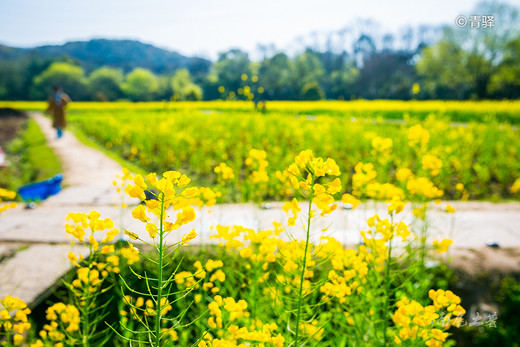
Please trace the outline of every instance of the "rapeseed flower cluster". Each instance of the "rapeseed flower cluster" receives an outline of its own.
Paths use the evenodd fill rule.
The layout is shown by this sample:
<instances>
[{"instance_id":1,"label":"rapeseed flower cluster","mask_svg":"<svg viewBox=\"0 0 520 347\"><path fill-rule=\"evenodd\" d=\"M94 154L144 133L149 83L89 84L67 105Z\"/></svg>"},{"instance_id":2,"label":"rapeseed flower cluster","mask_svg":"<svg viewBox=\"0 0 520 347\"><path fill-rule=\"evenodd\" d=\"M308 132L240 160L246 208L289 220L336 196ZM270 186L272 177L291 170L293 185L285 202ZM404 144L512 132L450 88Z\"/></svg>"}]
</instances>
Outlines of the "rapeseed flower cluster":
<instances>
[{"instance_id":1,"label":"rapeseed flower cluster","mask_svg":"<svg viewBox=\"0 0 520 347\"><path fill-rule=\"evenodd\" d=\"M428 176L450 199L462 197L451 186L454 181L463 183L472 198L486 198L494 195L508 197L512 195L509 190L517 177L510 174L511 160L516 163L520 144L518 132L508 124L480 121L473 115L506 114L513 115L518 106L514 103L471 103L372 101L357 101L345 103L328 102L320 103L269 102L269 112L259 117L250 103L220 102L216 101L207 103L160 103L144 104L118 103L114 105L89 104L75 105L84 111L70 118L85 134L103 143L110 143L111 150L125 157L132 157L134 163L148 170L189 166L195 177L220 187L214 168L222 160L233 170L236 184L228 186L226 201L241 201L290 198L277 181L271 178L261 196L254 195L255 186L249 177L249 168L242 162L248 157L251 147L260 150L269 144L267 173L270 178L286 167L291 157L303 148L311 148L317 153L325 153L334 158L343 169L341 179L350 191L351 166L360 161L372 161L377 167L380 182L392 183L395 168L407 166L419 176ZM442 162L441 174L432 177L422 166L422 157L427 154L437 156ZM384 138L391 138L393 145L389 155L371 155L374 140L377 148L384 148ZM468 126L449 126L445 117L450 114L457 118L463 115ZM404 124L397 126L391 122L374 122L377 117L390 118L403 114ZM311 121L305 117L292 117L306 114L319 116ZM97 117L102 106L108 110L103 117ZM346 112L357 118L338 116ZM211 110L212 115L208 116L204 111ZM359 141L349 141L344 139L359 139ZM126 117L118 116L123 111Z\"/></svg>"},{"instance_id":2,"label":"rapeseed flower cluster","mask_svg":"<svg viewBox=\"0 0 520 347\"><path fill-rule=\"evenodd\" d=\"M402 189L390 183L381 183L376 180L377 173L372 163L364 163L360 162L354 166L354 173L352 176L352 195L359 197L365 197L385 200L390 199L395 196L399 196L401 198L405 198Z\"/></svg>"},{"instance_id":3,"label":"rapeseed flower cluster","mask_svg":"<svg viewBox=\"0 0 520 347\"><path fill-rule=\"evenodd\" d=\"M105 237L102 242L111 242L119 232L117 229L114 229L114 224L112 220L108 218L104 219L100 219L101 216L99 212L95 211L91 211L90 213L69 213L66 218L68 220L72 222L65 225L65 229L66 233L70 234L80 242L85 242L91 245L96 252L99 247L99 242L94 237L94 233L98 231L103 231L109 229L107 232ZM85 241L85 235L88 230L89 232L88 239Z\"/></svg>"},{"instance_id":4,"label":"rapeseed flower cluster","mask_svg":"<svg viewBox=\"0 0 520 347\"><path fill-rule=\"evenodd\" d=\"M400 221L399 223L391 222L388 218L382 219L376 214L368 219L367 222L368 226L376 230L361 231L361 235L365 243L365 244L369 243L374 239L383 240L381 241L387 242L391 241L396 236L400 237L404 243L411 234L407 226L404 222Z\"/></svg>"},{"instance_id":5,"label":"rapeseed flower cluster","mask_svg":"<svg viewBox=\"0 0 520 347\"><path fill-rule=\"evenodd\" d=\"M127 187L131 184L132 180L132 176L130 172L127 168L123 168L122 171L122 175L118 174L116 175L116 179L112 183L116 188L116 192L119 194L120 198L120 202L119 206L123 211L127 206L127 204L125 200L125 195L121 193L126 191Z\"/></svg>"},{"instance_id":6,"label":"rapeseed flower cluster","mask_svg":"<svg viewBox=\"0 0 520 347\"><path fill-rule=\"evenodd\" d=\"M131 265L139 261L140 257L139 255L139 251L136 247L131 244L126 248L121 248L119 251L123 257L127 260L128 265Z\"/></svg>"},{"instance_id":7,"label":"rapeseed flower cluster","mask_svg":"<svg viewBox=\"0 0 520 347\"><path fill-rule=\"evenodd\" d=\"M135 184L127 186L127 192L129 196L142 200L145 204L140 204L132 210L132 216L138 220L145 224L145 228L150 238L157 242L156 237L158 232L162 232L161 239L162 239L178 228L193 221L196 215L194 208L190 205L203 206L211 206L216 203L216 199L219 195L209 188L203 187L198 188L194 187L186 188L191 180L185 175L177 171L168 171L162 174L163 177L159 179L155 173L151 173L146 176L147 184L141 175L135 175L133 179ZM183 236L183 243L187 243L196 236L195 230ZM132 239L142 239L135 233L125 230L125 233ZM167 209L171 206L177 211L175 218L167 213ZM149 191L154 197L146 200L145 190Z\"/></svg>"},{"instance_id":8,"label":"rapeseed flower cluster","mask_svg":"<svg viewBox=\"0 0 520 347\"><path fill-rule=\"evenodd\" d=\"M217 200L221 195L221 193L215 191L210 188L206 187L202 187L198 188L198 195L190 199L190 204L198 207L201 208L204 206L210 207L216 204Z\"/></svg>"},{"instance_id":9,"label":"rapeseed flower cluster","mask_svg":"<svg viewBox=\"0 0 520 347\"><path fill-rule=\"evenodd\" d=\"M419 124L414 126L410 127L408 131L408 143L410 147L414 147L417 146L421 149L425 149L430 139L430 133Z\"/></svg>"},{"instance_id":10,"label":"rapeseed flower cluster","mask_svg":"<svg viewBox=\"0 0 520 347\"><path fill-rule=\"evenodd\" d=\"M349 296L361 293L362 288L361 284L366 283L365 278L368 273L368 264L365 259L365 255L353 249L346 249L336 240L330 237L326 237L327 242L317 247L316 253L320 258L329 260L332 267L327 276L328 280L320 287L320 291L324 294L324 300L328 300L328 298L336 298L340 304L346 303Z\"/></svg>"},{"instance_id":11,"label":"rapeseed flower cluster","mask_svg":"<svg viewBox=\"0 0 520 347\"><path fill-rule=\"evenodd\" d=\"M49 307L46 311L46 318L49 322L49 324L44 325L43 330L41 330L39 334L41 339L31 346L33 347L46 346L54 345L52 346L65 346L74 341L67 341L66 337L79 330L81 322L80 312L74 305L70 305L59 302Z\"/></svg>"},{"instance_id":12,"label":"rapeseed flower cluster","mask_svg":"<svg viewBox=\"0 0 520 347\"><path fill-rule=\"evenodd\" d=\"M148 186L141 175L134 176L134 185L129 186L127 192L130 196L144 201L145 205L140 204L132 210L132 216L145 224L145 229L153 240L160 231L156 221L152 221L151 216L155 216L159 218L159 223L166 235L183 225L187 224L195 219L195 210L189 205L190 199L198 196L199 192L198 188L185 188L191 181L187 176L175 171L169 171L164 173L162 178L158 179L155 173L147 175L146 178L150 185ZM170 221L166 211L171 205L177 210L181 211L177 213L175 221ZM158 191L154 198L150 199L146 199L145 191L152 187ZM139 237L135 234L124 230L131 239ZM177 190L183 190L179 195Z\"/></svg>"},{"instance_id":13,"label":"rapeseed flower cluster","mask_svg":"<svg viewBox=\"0 0 520 347\"><path fill-rule=\"evenodd\" d=\"M24 340L24 333L30 329L31 325L28 321L27 317L31 312L23 300L8 295L0 300L0 334L6 336L6 342L3 342L3 345L9 345L11 337L15 346L18 346L22 344Z\"/></svg>"},{"instance_id":14,"label":"rapeseed flower cluster","mask_svg":"<svg viewBox=\"0 0 520 347\"><path fill-rule=\"evenodd\" d=\"M132 327L135 322L141 330L140 334L144 334L153 346L161 346L166 339L177 340L179 335L176 330L179 324L170 318L165 318L172 312L174 301L170 302L172 286L176 286L184 296L202 287L206 291L215 294L221 289L215 284L224 282L226 277L222 270L211 273L215 266L209 260L204 271L199 261L195 263L196 269L195 273L188 271L176 271L166 274L166 267L173 262L180 246L186 245L197 236L195 230L185 233L178 242L167 243L166 238L173 232L195 220L196 216L194 206L213 206L220 194L207 187L188 187L191 180L185 175L177 171L167 171L160 177L155 173L151 173L144 177L138 174L133 177L133 184L127 186L126 191L130 197L137 198L143 202L132 210L132 216L144 224L144 228L152 241L151 243L135 232L124 230L131 240L139 240L153 247L157 254L157 260L147 259L155 266L155 271L145 276L145 280L148 284L146 296L149 298L143 303L139 296L135 301L127 296L125 302L129 309L123 309L125 320L130 326L122 325L127 335L135 331ZM138 316L131 321L127 318L128 312L132 315L140 311L144 313L142 317ZM198 292L196 302L201 302L202 296ZM135 291L125 283L126 290ZM143 278L134 272L139 280ZM176 318L180 320L184 314Z\"/></svg>"},{"instance_id":15,"label":"rapeseed flower cluster","mask_svg":"<svg viewBox=\"0 0 520 347\"><path fill-rule=\"evenodd\" d=\"M323 335L325 331L323 327L319 326L317 320L313 320L313 321L309 323L305 322L300 323L299 327L299 331L301 331L302 337L305 337L318 341L322 340Z\"/></svg>"},{"instance_id":16,"label":"rapeseed flower cluster","mask_svg":"<svg viewBox=\"0 0 520 347\"><path fill-rule=\"evenodd\" d=\"M220 183L224 183L227 181L232 180L235 176L232 168L228 166L227 166L225 162L223 162L214 168L214 171L217 175L218 179Z\"/></svg>"},{"instance_id":17,"label":"rapeseed flower cluster","mask_svg":"<svg viewBox=\"0 0 520 347\"><path fill-rule=\"evenodd\" d=\"M145 299L141 296L135 298L129 295L125 295L122 299L123 306L120 309L119 313L121 317L121 323L126 326L128 325L130 320L134 321L143 319L143 313L145 309Z\"/></svg>"},{"instance_id":18,"label":"rapeseed flower cluster","mask_svg":"<svg viewBox=\"0 0 520 347\"><path fill-rule=\"evenodd\" d=\"M444 192L435 186L432 181L425 177L420 177L410 176L406 181L406 188L410 195L419 200L430 200L442 197L444 194Z\"/></svg>"},{"instance_id":19,"label":"rapeseed flower cluster","mask_svg":"<svg viewBox=\"0 0 520 347\"><path fill-rule=\"evenodd\" d=\"M200 347L210 346L214 347L221 346L246 346L252 343L263 345L268 345L280 347L284 345L285 339L280 333L276 334L275 331L278 327L275 323L265 324L259 321L250 327L242 325L250 318L250 312L247 310L248 306L247 301L241 300L236 301L233 297L223 297L216 295L213 301L209 303L208 308L210 312L210 316L208 319L208 324L211 329L210 332L205 334L203 340L197 345Z\"/></svg>"},{"instance_id":20,"label":"rapeseed flower cluster","mask_svg":"<svg viewBox=\"0 0 520 347\"><path fill-rule=\"evenodd\" d=\"M71 251L68 255L70 262L77 267L75 280L64 283L72 295L73 304L57 303L48 308L46 317L49 322L40 333L40 338L32 346L62 346L78 344L86 341L103 343L102 336L107 327L103 327L97 332L95 327L99 325L107 314L103 311L108 302L98 304L99 296L111 288L110 280L111 274L119 274L121 270L121 255L128 265L139 261L139 251L131 245L118 249L112 243L119 230L115 228L112 220L108 218L101 218L100 212L92 211L88 213L69 213L66 218L68 222L65 226L66 233L73 236L79 243L87 246L89 250L88 258L83 258L82 254L78 254Z\"/></svg>"},{"instance_id":21,"label":"rapeseed flower cluster","mask_svg":"<svg viewBox=\"0 0 520 347\"><path fill-rule=\"evenodd\" d=\"M99 253L106 256L106 263L90 262L90 265L97 268L103 274L102 277L106 277L108 272L119 273L119 256L115 254L116 252L114 245L110 244L119 233L118 229L114 228L114 224L112 220L108 218L102 219L100 213L96 211L92 211L88 213L69 213L66 218L70 223L65 224L65 231L74 237L78 241L87 245L93 253L99 251ZM136 248L130 245L128 248L122 248L119 253L130 263L136 262L139 258L139 254ZM80 268L79 273L89 272L89 269L81 268L80 262L84 260L81 254L77 255L70 250L68 257L72 264ZM103 239L100 241L97 240L104 235ZM99 232L104 232L99 236ZM82 277L77 279L81 281ZM73 283L79 284L78 281Z\"/></svg>"},{"instance_id":22,"label":"rapeseed flower cluster","mask_svg":"<svg viewBox=\"0 0 520 347\"><path fill-rule=\"evenodd\" d=\"M416 265L412 252L418 249L412 227L402 221L403 211L408 211L406 197L424 202L412 210L412 215L425 222L429 201L443 194L429 178L415 176L411 170L403 168L396 170L397 185L375 181L378 175L373 164L360 162L354 167L352 193L344 193L339 176L339 167L334 160L316 157L308 150L299 153L292 164L281 174L294 192L309 204L294 198L284 204L283 209L289 216L285 223L273 223L273 227L264 229L217 225L213 237L222 240L214 254L206 253L185 264L178 260L179 247L187 244L197 236L196 231L187 232L175 242L166 243L165 238L196 219L195 207L215 204L219 194L208 188L189 187L190 178L176 171L167 171L160 177L154 173L144 176L124 172L126 184L117 187L142 202L132 209L132 216L143 223L142 230L152 241L138 232L124 230L131 239L141 241L153 247L156 257L143 254L148 266L140 262L140 251L133 245L121 248L111 242L119 232L110 219L103 219L98 212L68 214L65 231L90 249L89 257L84 259L78 253L70 252L69 259L77 268L76 277L67 285L75 304L57 303L47 310L48 323L40 333L40 339L33 346L69 345L87 341L102 345L101 332L104 327L107 303L101 302L101 294L115 289L114 297L121 297L116 309L120 317L119 329L112 325L118 339L155 346L194 343L200 346L278 346L342 342L347 345L361 344L414 343L439 347L448 337L447 328L460 325L457 320L465 312L458 297L448 290L429 291L431 305L423 307L420 303L423 290L410 292L407 285L394 290L393 285L422 267ZM349 249L333 238L322 233L315 243L310 241L311 224L319 217L335 212L339 195L342 202L356 208L364 196L386 200L386 210L367 219L368 230L361 231L361 243ZM259 176L267 166L265 152L253 150L246 166ZM300 226L306 234L302 241L288 233L288 239L280 237L286 226ZM391 152L392 143L380 138L372 142L374 151ZM391 248L400 243L409 263L402 268ZM428 245L424 250L445 251L453 241L445 239ZM431 171L439 167L432 158L422 169ZM216 172L232 180L225 164ZM129 280L126 265L133 265L134 282ZM447 213L455 210L446 205Z\"/></svg>"},{"instance_id":23,"label":"rapeseed flower cluster","mask_svg":"<svg viewBox=\"0 0 520 347\"><path fill-rule=\"evenodd\" d=\"M215 260L210 259L204 264L204 267L200 261L196 261L193 265L196 270L192 272L188 271L182 271L175 274L174 279L179 288L190 291L202 288L205 292L209 292L212 294L217 294L220 290L219 285L224 283L226 279L226 275L221 269L225 264L220 260ZM195 300L200 302L200 295Z\"/></svg>"},{"instance_id":24,"label":"rapeseed flower cluster","mask_svg":"<svg viewBox=\"0 0 520 347\"><path fill-rule=\"evenodd\" d=\"M436 156L427 154L422 157L421 161L423 170L429 171L429 172L431 176L436 176L440 174L442 166L442 161L437 157Z\"/></svg>"},{"instance_id":25,"label":"rapeseed flower cluster","mask_svg":"<svg viewBox=\"0 0 520 347\"><path fill-rule=\"evenodd\" d=\"M461 317L466 312L460 305L460 298L450 291L439 290L429 290L429 296L433 304L424 307L416 301L404 297L396 303L397 309L392 318L398 331L394 338L394 342L399 345L404 341L422 341L427 346L435 347L442 346L449 334L445 332L451 325L459 327L462 321Z\"/></svg>"},{"instance_id":26,"label":"rapeseed flower cluster","mask_svg":"<svg viewBox=\"0 0 520 347\"><path fill-rule=\"evenodd\" d=\"M227 320L231 323L242 317L249 317L249 312L245 309L247 309L248 305L244 300L240 300L236 302L234 298L230 297L223 298L219 295L215 295L214 300L207 306L210 312L210 316L208 320L208 325L214 329L219 328L223 328L223 319ZM225 317L223 318L223 313L225 314Z\"/></svg>"},{"instance_id":27,"label":"rapeseed flower cluster","mask_svg":"<svg viewBox=\"0 0 520 347\"><path fill-rule=\"evenodd\" d=\"M14 208L17 206L16 202L4 202L6 201L15 199L16 195L16 192L9 191L5 189L1 188L0 189L0 214L8 209Z\"/></svg>"},{"instance_id":28,"label":"rapeseed flower cluster","mask_svg":"<svg viewBox=\"0 0 520 347\"><path fill-rule=\"evenodd\" d=\"M454 243L453 242L451 239L444 239L439 242L438 240L434 240L433 243L433 247L438 253L442 253L447 252L450 245Z\"/></svg>"},{"instance_id":29,"label":"rapeseed flower cluster","mask_svg":"<svg viewBox=\"0 0 520 347\"><path fill-rule=\"evenodd\" d=\"M387 138L379 136L373 137L371 142L372 148L371 154L374 159L373 159L377 164L381 166L385 166L393 160L392 152L393 146L393 141L391 138ZM368 137L373 134L367 133Z\"/></svg>"},{"instance_id":30,"label":"rapeseed flower cluster","mask_svg":"<svg viewBox=\"0 0 520 347\"><path fill-rule=\"evenodd\" d=\"M264 183L269 181L269 178L266 169L269 164L266 159L267 155L264 150L251 149L248 156L245 161L245 165L248 167L251 172L250 177L253 183Z\"/></svg>"},{"instance_id":31,"label":"rapeseed flower cluster","mask_svg":"<svg viewBox=\"0 0 520 347\"><path fill-rule=\"evenodd\" d=\"M323 216L332 212L337 208L333 195L341 191L341 181L337 178L327 183L317 183L327 176L339 176L340 172L339 167L333 159L329 158L326 161L319 157L314 157L312 151L305 150L295 157L295 162L288 167L287 172L292 175L290 179L293 188L309 198L310 202L314 203L319 210L321 210L320 215ZM291 209L293 215L290 220L290 224L292 224L296 215L299 211L297 200L293 199L291 203L286 203L283 208L286 212ZM313 210L309 211L312 218Z\"/></svg>"},{"instance_id":32,"label":"rapeseed flower cluster","mask_svg":"<svg viewBox=\"0 0 520 347\"><path fill-rule=\"evenodd\" d=\"M372 155L377 156L375 155L387 156L391 153L393 145L393 142L391 138L385 138L378 136L377 136L373 138L371 143L373 148L372 153Z\"/></svg>"}]
</instances>

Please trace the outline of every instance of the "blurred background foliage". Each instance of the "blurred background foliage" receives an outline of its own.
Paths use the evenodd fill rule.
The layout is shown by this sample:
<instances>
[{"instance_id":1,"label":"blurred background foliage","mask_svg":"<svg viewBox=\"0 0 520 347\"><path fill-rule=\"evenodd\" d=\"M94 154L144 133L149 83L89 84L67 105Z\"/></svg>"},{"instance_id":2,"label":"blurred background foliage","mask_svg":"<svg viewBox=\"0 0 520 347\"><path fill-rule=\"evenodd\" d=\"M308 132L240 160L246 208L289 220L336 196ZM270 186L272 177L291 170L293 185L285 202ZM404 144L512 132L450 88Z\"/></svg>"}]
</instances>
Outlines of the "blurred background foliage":
<instances>
[{"instance_id":1,"label":"blurred background foliage","mask_svg":"<svg viewBox=\"0 0 520 347\"><path fill-rule=\"evenodd\" d=\"M45 100L53 84L60 84L74 100L95 101L208 100L222 99L259 101L268 100L314 100L391 99L410 100L438 99L469 100L518 98L520 94L520 22L517 8L509 4L494 2L480 2L467 18L474 14L492 14L494 19L493 28L471 28L469 23L463 28L452 25L437 27L425 25L405 28L398 34L381 33L376 23L363 21L320 38L312 36L299 38L298 48L291 53L281 51L272 45L259 45L253 61L246 51L237 48L221 53L215 62L196 57L187 57L136 41L98 39L85 42L70 42L61 46L45 46L28 49L16 48L0 45L0 100Z\"/></svg>"}]
</instances>

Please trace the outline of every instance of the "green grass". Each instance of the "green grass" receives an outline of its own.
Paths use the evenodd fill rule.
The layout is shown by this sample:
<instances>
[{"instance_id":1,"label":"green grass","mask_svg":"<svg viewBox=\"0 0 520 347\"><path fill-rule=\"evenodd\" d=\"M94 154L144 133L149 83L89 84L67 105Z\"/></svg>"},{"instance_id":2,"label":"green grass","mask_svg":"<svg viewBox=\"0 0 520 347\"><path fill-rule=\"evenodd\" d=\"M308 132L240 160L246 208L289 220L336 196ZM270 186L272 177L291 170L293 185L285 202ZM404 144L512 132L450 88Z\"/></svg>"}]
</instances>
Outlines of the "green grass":
<instances>
[{"instance_id":1,"label":"green grass","mask_svg":"<svg viewBox=\"0 0 520 347\"><path fill-rule=\"evenodd\" d=\"M10 160L10 165L2 169L0 177L0 185L11 190L17 190L20 186L50 178L56 174L62 172L62 166L60 161L52 149L47 146L46 138L35 121L29 118L26 123L20 135L8 144L6 151Z\"/></svg>"}]
</instances>

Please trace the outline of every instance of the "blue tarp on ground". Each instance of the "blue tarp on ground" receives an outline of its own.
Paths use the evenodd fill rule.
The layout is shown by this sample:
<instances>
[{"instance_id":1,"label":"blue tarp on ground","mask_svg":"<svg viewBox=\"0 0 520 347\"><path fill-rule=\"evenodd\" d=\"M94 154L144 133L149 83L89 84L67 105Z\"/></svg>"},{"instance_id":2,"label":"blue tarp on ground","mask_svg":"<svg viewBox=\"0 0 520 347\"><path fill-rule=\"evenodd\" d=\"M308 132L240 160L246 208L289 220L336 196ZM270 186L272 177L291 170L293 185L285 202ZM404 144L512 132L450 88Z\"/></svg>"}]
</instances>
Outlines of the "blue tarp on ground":
<instances>
[{"instance_id":1,"label":"blue tarp on ground","mask_svg":"<svg viewBox=\"0 0 520 347\"><path fill-rule=\"evenodd\" d=\"M24 201L40 201L44 200L50 196L54 195L61 191L61 183L63 179L63 174L58 174L53 177L47 180L26 185L19 188L18 192L21 197Z\"/></svg>"}]
</instances>

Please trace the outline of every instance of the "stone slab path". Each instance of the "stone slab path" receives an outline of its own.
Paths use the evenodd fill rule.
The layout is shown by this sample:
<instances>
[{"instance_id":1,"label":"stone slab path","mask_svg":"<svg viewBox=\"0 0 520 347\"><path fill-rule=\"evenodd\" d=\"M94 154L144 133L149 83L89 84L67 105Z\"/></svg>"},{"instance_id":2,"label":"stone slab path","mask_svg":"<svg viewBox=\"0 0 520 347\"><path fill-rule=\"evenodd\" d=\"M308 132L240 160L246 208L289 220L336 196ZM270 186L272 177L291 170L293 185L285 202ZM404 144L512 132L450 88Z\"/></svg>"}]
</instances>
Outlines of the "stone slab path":
<instances>
[{"instance_id":1,"label":"stone slab path","mask_svg":"<svg viewBox=\"0 0 520 347\"><path fill-rule=\"evenodd\" d=\"M120 196L116 193L112 182L122 169L120 165L100 152L82 144L70 132L66 132L63 138L57 139L49 119L37 113L31 114L47 137L49 146L53 148L62 161L64 168L64 189L58 194L46 200L33 209L25 209L22 204L15 209L4 212L0 217L0 265L0 298L8 294L21 298L34 305L41 299L44 292L71 267L68 258L70 236L64 232L65 216L70 212L87 212L97 209L104 218L111 217L117 225L142 235L147 235L141 223L132 219L130 209L122 213L114 207L120 200ZM451 203L457 210L456 214L449 215L439 210L433 212L431 228L433 238L451 237L454 241L454 248L473 249L485 248L486 242L492 240L504 248L520 248L520 203L456 202ZM274 202L262 207L252 204L224 204L200 210L196 221L184 227L172 237L172 241L177 240L187 231L195 228L199 235L195 242L219 242L208 238L216 224L229 225L236 224L252 228L270 228L273 221L284 221L287 217L281 208L282 203ZM376 213L383 215L384 204L368 202L353 210L340 208L334 213L314 225L313 233L318 237L325 234L332 235L342 242L350 244L359 242L359 231L366 228L366 219ZM287 230L297 236L302 231L297 227ZM403 218L410 221L410 211L405 211ZM518 258L513 262L520 267ZM138 202L126 200L131 205Z\"/></svg>"}]
</instances>

